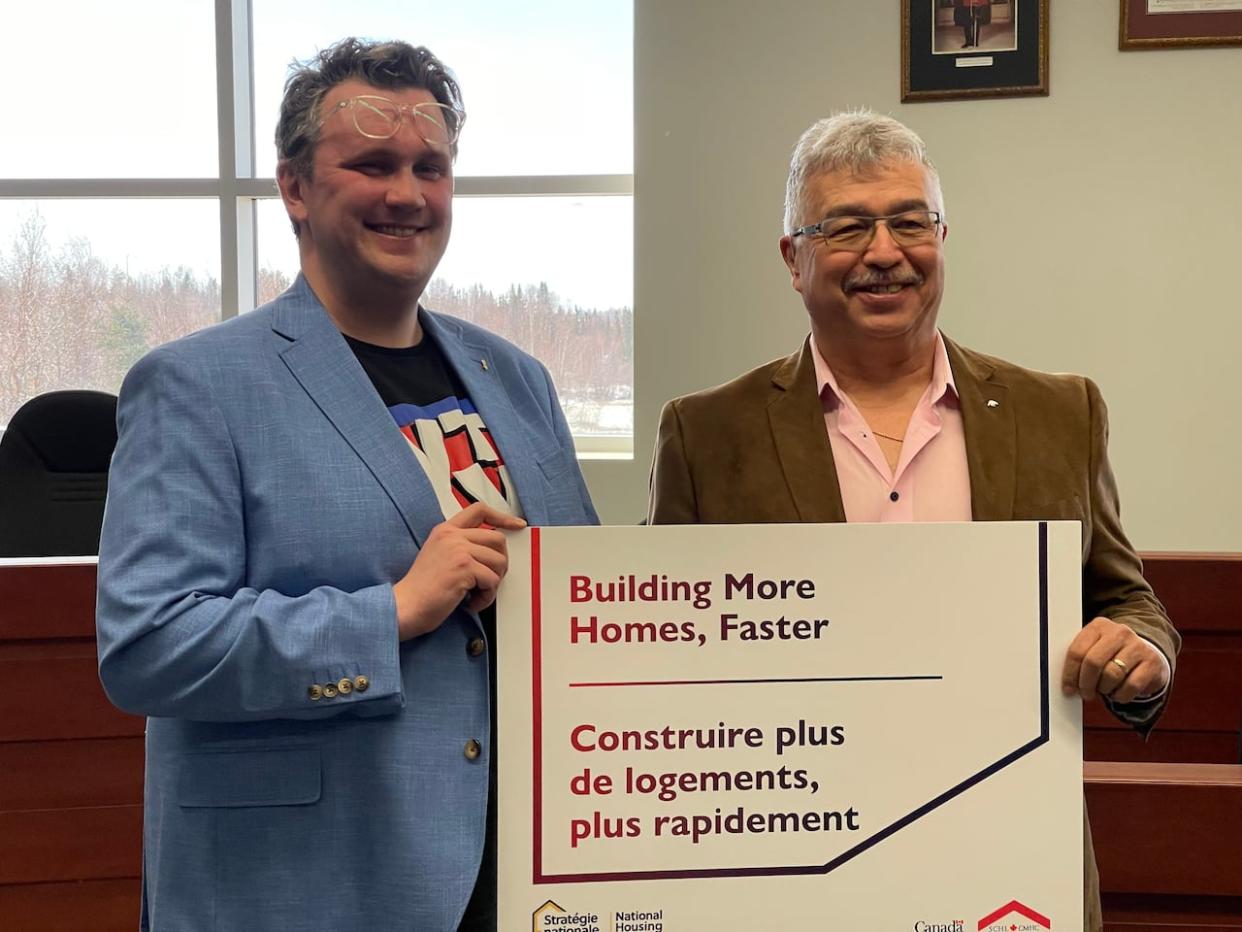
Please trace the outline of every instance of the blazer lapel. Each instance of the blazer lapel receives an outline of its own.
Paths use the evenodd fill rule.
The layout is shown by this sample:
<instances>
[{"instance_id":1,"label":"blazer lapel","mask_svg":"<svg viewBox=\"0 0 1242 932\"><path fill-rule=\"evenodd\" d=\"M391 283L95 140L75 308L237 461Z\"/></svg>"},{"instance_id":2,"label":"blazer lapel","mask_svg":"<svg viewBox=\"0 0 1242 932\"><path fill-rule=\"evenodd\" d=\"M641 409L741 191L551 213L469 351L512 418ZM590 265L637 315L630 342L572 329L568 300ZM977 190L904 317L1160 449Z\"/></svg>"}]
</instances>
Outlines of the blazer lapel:
<instances>
[{"instance_id":1,"label":"blazer lapel","mask_svg":"<svg viewBox=\"0 0 1242 932\"><path fill-rule=\"evenodd\" d=\"M768 407L769 422L778 459L797 511L798 521L814 523L839 523L845 521L845 513L820 399L817 394L813 359L807 338L801 350L787 359L774 373L772 383L776 390Z\"/></svg>"},{"instance_id":2,"label":"blazer lapel","mask_svg":"<svg viewBox=\"0 0 1242 932\"><path fill-rule=\"evenodd\" d=\"M453 320L422 310L419 317L425 332L430 334L461 382L495 442L517 491L523 514L530 525L545 522L548 514L543 477L539 464L540 453L531 443L531 432L526 425L530 418L519 419L502 378L503 364L486 344L472 337Z\"/></svg>"},{"instance_id":3,"label":"blazer lapel","mask_svg":"<svg viewBox=\"0 0 1242 932\"><path fill-rule=\"evenodd\" d=\"M994 367L984 357L963 349L945 337L946 347L961 407L966 446L974 520L1012 520L1016 479L1016 419L1008 394L1008 387L997 381Z\"/></svg>"},{"instance_id":4,"label":"blazer lapel","mask_svg":"<svg viewBox=\"0 0 1242 932\"><path fill-rule=\"evenodd\" d=\"M301 276L292 291L274 310L273 330L291 342L280 354L292 374L326 417L367 466L399 512L420 548L429 530L444 519L435 494L369 379L328 315Z\"/></svg>"}]
</instances>

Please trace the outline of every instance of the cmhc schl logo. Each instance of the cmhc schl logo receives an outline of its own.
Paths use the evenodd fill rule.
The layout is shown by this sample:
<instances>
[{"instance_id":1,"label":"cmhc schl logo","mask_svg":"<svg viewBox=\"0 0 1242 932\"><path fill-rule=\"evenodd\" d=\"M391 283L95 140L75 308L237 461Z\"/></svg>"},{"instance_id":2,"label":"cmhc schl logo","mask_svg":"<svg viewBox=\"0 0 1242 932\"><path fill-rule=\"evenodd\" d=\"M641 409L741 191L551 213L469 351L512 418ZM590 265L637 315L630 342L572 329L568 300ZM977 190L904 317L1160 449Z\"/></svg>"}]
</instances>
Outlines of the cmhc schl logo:
<instances>
[{"instance_id":1,"label":"cmhc schl logo","mask_svg":"<svg viewBox=\"0 0 1242 932\"><path fill-rule=\"evenodd\" d=\"M1013 900L978 921L978 932L1037 932L1051 929L1050 919L1018 901Z\"/></svg>"}]
</instances>

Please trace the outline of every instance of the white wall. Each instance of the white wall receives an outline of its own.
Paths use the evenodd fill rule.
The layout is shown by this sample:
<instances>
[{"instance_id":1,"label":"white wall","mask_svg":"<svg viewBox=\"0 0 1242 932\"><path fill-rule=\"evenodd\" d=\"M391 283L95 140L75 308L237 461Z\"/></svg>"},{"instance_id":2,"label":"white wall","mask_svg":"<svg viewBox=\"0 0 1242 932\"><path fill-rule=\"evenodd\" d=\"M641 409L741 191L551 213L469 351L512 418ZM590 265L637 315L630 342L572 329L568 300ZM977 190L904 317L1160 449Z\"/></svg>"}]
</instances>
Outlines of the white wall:
<instances>
[{"instance_id":1,"label":"white wall","mask_svg":"<svg viewBox=\"0 0 1242 932\"><path fill-rule=\"evenodd\" d=\"M1118 52L1118 4L1112 0L1054 1L1051 20L1051 97L900 105L899 4L814 0L636 0L636 457L632 463L588 463L588 479L606 522L635 523L645 512L647 470L660 406L670 397L720 382L795 348L806 331L805 312L789 284L776 247L789 149L809 122L842 107L864 105L894 115L923 135L941 172L949 222L948 285L941 326L961 343L1040 369L1089 373L1101 386L1111 408L1113 457L1128 531L1138 548L1149 550L1242 550L1242 388L1242 282L1242 48Z\"/></svg>"}]
</instances>

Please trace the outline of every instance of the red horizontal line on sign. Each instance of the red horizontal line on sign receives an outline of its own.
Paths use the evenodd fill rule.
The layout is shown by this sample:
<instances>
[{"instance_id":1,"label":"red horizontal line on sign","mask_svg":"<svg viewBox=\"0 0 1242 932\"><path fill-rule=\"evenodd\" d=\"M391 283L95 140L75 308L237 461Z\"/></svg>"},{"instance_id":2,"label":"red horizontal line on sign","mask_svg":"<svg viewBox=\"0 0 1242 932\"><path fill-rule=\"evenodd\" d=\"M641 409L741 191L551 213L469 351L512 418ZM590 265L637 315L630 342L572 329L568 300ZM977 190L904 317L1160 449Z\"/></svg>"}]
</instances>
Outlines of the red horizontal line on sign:
<instances>
[{"instance_id":1,"label":"red horizontal line on sign","mask_svg":"<svg viewBox=\"0 0 1242 932\"><path fill-rule=\"evenodd\" d=\"M643 681L593 682L569 683L570 688L607 687L711 685L790 683L857 682L884 682L941 680L945 677L939 675L912 675L908 676L868 676L736 679L663 680Z\"/></svg>"}]
</instances>

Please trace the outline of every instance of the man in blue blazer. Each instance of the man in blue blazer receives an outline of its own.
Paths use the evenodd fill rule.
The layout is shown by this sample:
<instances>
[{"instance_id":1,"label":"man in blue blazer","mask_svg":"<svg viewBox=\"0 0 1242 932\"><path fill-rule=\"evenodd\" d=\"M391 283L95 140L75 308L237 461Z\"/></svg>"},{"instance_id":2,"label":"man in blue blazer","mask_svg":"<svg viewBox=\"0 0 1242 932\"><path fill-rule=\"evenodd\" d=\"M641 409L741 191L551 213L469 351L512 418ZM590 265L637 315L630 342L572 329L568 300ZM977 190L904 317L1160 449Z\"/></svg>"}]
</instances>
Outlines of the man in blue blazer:
<instances>
[{"instance_id":1,"label":"man in blue blazer","mask_svg":"<svg viewBox=\"0 0 1242 932\"><path fill-rule=\"evenodd\" d=\"M502 529L597 522L550 377L539 362L478 327L421 309L418 302L449 240L455 148L463 117L456 81L425 48L344 40L294 72L286 87L277 135L280 190L299 241L302 274L283 296L255 311L155 350L133 368L123 386L99 565L98 633L101 679L116 705L147 717L143 930L488 930L495 925L493 762L492 602L507 561Z\"/></svg>"}]
</instances>

